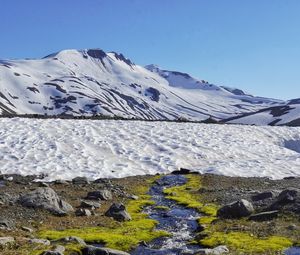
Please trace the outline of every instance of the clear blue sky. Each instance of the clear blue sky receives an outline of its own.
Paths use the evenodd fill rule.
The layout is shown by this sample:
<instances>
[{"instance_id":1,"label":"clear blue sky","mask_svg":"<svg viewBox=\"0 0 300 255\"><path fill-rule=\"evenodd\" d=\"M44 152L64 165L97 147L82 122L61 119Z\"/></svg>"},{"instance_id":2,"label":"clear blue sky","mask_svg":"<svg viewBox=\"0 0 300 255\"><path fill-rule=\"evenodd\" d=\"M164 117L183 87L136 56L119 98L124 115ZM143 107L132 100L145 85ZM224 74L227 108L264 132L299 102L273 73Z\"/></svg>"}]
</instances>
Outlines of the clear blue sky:
<instances>
[{"instance_id":1,"label":"clear blue sky","mask_svg":"<svg viewBox=\"0 0 300 255\"><path fill-rule=\"evenodd\" d=\"M183 71L216 84L237 87L258 95L285 99L300 97L300 0L294 0L46 0L0 0L0 12L1 16L0 29L1 33L0 44L0 58L21 58L32 57L37 58L62 49L73 48L79 49L96 47L109 51L121 52L136 63L142 65L154 63L166 69Z\"/></svg>"}]
</instances>

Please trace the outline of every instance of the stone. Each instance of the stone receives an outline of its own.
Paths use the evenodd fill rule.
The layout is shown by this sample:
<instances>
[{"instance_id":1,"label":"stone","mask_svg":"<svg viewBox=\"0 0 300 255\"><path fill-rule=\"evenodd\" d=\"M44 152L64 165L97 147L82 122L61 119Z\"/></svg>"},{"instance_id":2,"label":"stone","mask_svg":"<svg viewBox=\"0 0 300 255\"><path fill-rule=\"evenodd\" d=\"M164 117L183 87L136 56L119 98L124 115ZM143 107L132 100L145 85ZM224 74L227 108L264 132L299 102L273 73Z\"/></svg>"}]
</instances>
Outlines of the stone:
<instances>
[{"instance_id":1,"label":"stone","mask_svg":"<svg viewBox=\"0 0 300 255\"><path fill-rule=\"evenodd\" d=\"M86 177L74 177L76 178L72 179L72 183L74 184L81 185L89 184L90 183Z\"/></svg>"},{"instance_id":2,"label":"stone","mask_svg":"<svg viewBox=\"0 0 300 255\"><path fill-rule=\"evenodd\" d=\"M82 254L83 255L130 255L129 253L121 251L108 248L97 247L91 246L86 246L81 250Z\"/></svg>"},{"instance_id":3,"label":"stone","mask_svg":"<svg viewBox=\"0 0 300 255\"><path fill-rule=\"evenodd\" d=\"M9 230L13 228L14 226L14 224L6 219L4 219L0 218L0 230Z\"/></svg>"},{"instance_id":4,"label":"stone","mask_svg":"<svg viewBox=\"0 0 300 255\"><path fill-rule=\"evenodd\" d=\"M39 187L49 187L49 184L48 184L44 182L40 182L39 185Z\"/></svg>"},{"instance_id":5,"label":"stone","mask_svg":"<svg viewBox=\"0 0 300 255\"><path fill-rule=\"evenodd\" d=\"M263 212L256 214L251 215L249 218L249 220L258 221L268 221L273 219L277 217L278 216L278 212L280 211L276 210L273 210L275 211L269 211Z\"/></svg>"},{"instance_id":6,"label":"stone","mask_svg":"<svg viewBox=\"0 0 300 255\"><path fill-rule=\"evenodd\" d=\"M276 210L280 209L284 206L288 204L290 204L294 203L299 195L299 194L298 190L294 189L286 189L280 193L275 201L270 207L271 210Z\"/></svg>"},{"instance_id":7,"label":"stone","mask_svg":"<svg viewBox=\"0 0 300 255\"><path fill-rule=\"evenodd\" d=\"M139 198L139 197L135 195L131 195L129 198L133 200L138 200Z\"/></svg>"},{"instance_id":8,"label":"stone","mask_svg":"<svg viewBox=\"0 0 300 255\"><path fill-rule=\"evenodd\" d=\"M112 200L112 194L109 190L105 189L101 190L100 190L88 192L86 199L95 200L106 200L104 201Z\"/></svg>"},{"instance_id":9,"label":"stone","mask_svg":"<svg viewBox=\"0 0 300 255\"><path fill-rule=\"evenodd\" d=\"M229 249L225 246L217 246L217 247L210 249L206 248L208 249L202 249L198 250L193 254L198 255L220 255L224 254L229 253Z\"/></svg>"},{"instance_id":10,"label":"stone","mask_svg":"<svg viewBox=\"0 0 300 255\"><path fill-rule=\"evenodd\" d=\"M63 180L55 180L54 183L58 185L68 185L69 183L67 181Z\"/></svg>"},{"instance_id":11,"label":"stone","mask_svg":"<svg viewBox=\"0 0 300 255\"><path fill-rule=\"evenodd\" d=\"M64 247L60 245L58 245L58 247L57 245L53 251L49 250L48 251L44 251L41 255L64 255L65 247Z\"/></svg>"},{"instance_id":12,"label":"stone","mask_svg":"<svg viewBox=\"0 0 300 255\"><path fill-rule=\"evenodd\" d=\"M126 210L125 206L123 204L119 203L116 203L112 204L110 208L109 208L105 214L106 216L111 217L118 221L127 221L131 220L131 216L130 215Z\"/></svg>"},{"instance_id":13,"label":"stone","mask_svg":"<svg viewBox=\"0 0 300 255\"><path fill-rule=\"evenodd\" d=\"M41 244L46 246L50 246L50 241L46 239L42 239L32 238L34 239L29 239L28 243L29 242L30 243Z\"/></svg>"},{"instance_id":14,"label":"stone","mask_svg":"<svg viewBox=\"0 0 300 255\"><path fill-rule=\"evenodd\" d=\"M217 216L221 218L238 218L245 217L251 215L254 211L253 205L249 202L249 201L242 199L226 205L220 208L217 212Z\"/></svg>"},{"instance_id":15,"label":"stone","mask_svg":"<svg viewBox=\"0 0 300 255\"><path fill-rule=\"evenodd\" d=\"M27 232L31 233L34 231L32 229L28 227L22 226L21 229Z\"/></svg>"},{"instance_id":16,"label":"stone","mask_svg":"<svg viewBox=\"0 0 300 255\"><path fill-rule=\"evenodd\" d=\"M44 187L41 187L24 195L23 195L19 198L19 202L22 206L26 207L35 208L41 208L46 210L55 215L62 216L63 216L70 212L74 211L73 207L69 204L61 199L56 193L54 190L48 187L42 188Z\"/></svg>"},{"instance_id":17,"label":"stone","mask_svg":"<svg viewBox=\"0 0 300 255\"><path fill-rule=\"evenodd\" d=\"M97 202L93 201L85 201L83 200L80 205L80 207L84 208L88 208L93 209L100 208L101 204Z\"/></svg>"},{"instance_id":18,"label":"stone","mask_svg":"<svg viewBox=\"0 0 300 255\"><path fill-rule=\"evenodd\" d=\"M269 191L264 192L258 193L252 196L251 197L252 201L259 201L271 198L273 198L274 195L273 192Z\"/></svg>"},{"instance_id":19,"label":"stone","mask_svg":"<svg viewBox=\"0 0 300 255\"><path fill-rule=\"evenodd\" d=\"M14 243L15 241L16 240L12 237L0 237L0 247L3 246L10 245Z\"/></svg>"},{"instance_id":20,"label":"stone","mask_svg":"<svg viewBox=\"0 0 300 255\"><path fill-rule=\"evenodd\" d=\"M84 246L86 246L86 244L84 240L78 237L74 236L69 236L67 237L61 238L51 242L54 243L59 243L70 244L68 243L78 244Z\"/></svg>"},{"instance_id":21,"label":"stone","mask_svg":"<svg viewBox=\"0 0 300 255\"><path fill-rule=\"evenodd\" d=\"M80 208L76 210L75 213L76 216L86 216L88 217L92 215L90 210L81 208Z\"/></svg>"}]
</instances>

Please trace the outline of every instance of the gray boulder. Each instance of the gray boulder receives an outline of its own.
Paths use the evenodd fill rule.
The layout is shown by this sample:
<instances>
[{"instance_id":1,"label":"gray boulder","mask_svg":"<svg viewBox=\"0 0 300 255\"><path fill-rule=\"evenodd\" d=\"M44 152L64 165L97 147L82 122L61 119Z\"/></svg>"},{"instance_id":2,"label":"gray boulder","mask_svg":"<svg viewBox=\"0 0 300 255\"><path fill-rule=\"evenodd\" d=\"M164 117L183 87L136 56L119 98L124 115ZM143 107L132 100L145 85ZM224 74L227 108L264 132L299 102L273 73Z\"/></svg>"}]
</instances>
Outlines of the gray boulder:
<instances>
[{"instance_id":1,"label":"gray boulder","mask_svg":"<svg viewBox=\"0 0 300 255\"><path fill-rule=\"evenodd\" d=\"M88 208L93 209L100 208L101 204L95 201L87 201L83 200L80 205L80 207L84 208Z\"/></svg>"},{"instance_id":2,"label":"gray boulder","mask_svg":"<svg viewBox=\"0 0 300 255\"><path fill-rule=\"evenodd\" d=\"M74 211L73 207L69 204L61 199L56 193L54 190L48 187L43 187L45 188L40 187L35 190L24 195L19 198L19 202L22 206L26 207L35 208L41 208L46 210L55 215L62 216L66 215L69 211L70 212Z\"/></svg>"},{"instance_id":3,"label":"gray boulder","mask_svg":"<svg viewBox=\"0 0 300 255\"><path fill-rule=\"evenodd\" d=\"M86 246L80 251L82 251L82 255L130 255L129 253L112 249L108 248L97 247L91 246Z\"/></svg>"},{"instance_id":4,"label":"gray boulder","mask_svg":"<svg viewBox=\"0 0 300 255\"><path fill-rule=\"evenodd\" d=\"M88 193L86 199L95 200L103 200L107 201L108 200L112 200L112 195L111 191L110 191L106 189L102 189L104 190L100 190L89 192Z\"/></svg>"},{"instance_id":5,"label":"gray boulder","mask_svg":"<svg viewBox=\"0 0 300 255\"><path fill-rule=\"evenodd\" d=\"M248 201L243 199L241 199L241 200L233 202L234 203L228 204L220 208L217 212L217 216L223 218L238 218L245 217L251 215L254 211L253 205Z\"/></svg>"},{"instance_id":6,"label":"gray boulder","mask_svg":"<svg viewBox=\"0 0 300 255\"><path fill-rule=\"evenodd\" d=\"M52 241L52 244L59 243L68 244L72 243L73 244L78 244L84 246L86 246L86 244L84 240L78 237L74 236L70 236L62 238Z\"/></svg>"},{"instance_id":7,"label":"gray boulder","mask_svg":"<svg viewBox=\"0 0 300 255\"><path fill-rule=\"evenodd\" d=\"M110 208L109 208L105 214L106 216L111 217L118 221L127 221L131 220L131 216L130 215L126 210L125 206L123 204L119 203L116 203L112 204Z\"/></svg>"},{"instance_id":8,"label":"gray boulder","mask_svg":"<svg viewBox=\"0 0 300 255\"><path fill-rule=\"evenodd\" d=\"M10 221L6 219L0 218L0 230L9 230L13 228L14 227L14 223L13 223Z\"/></svg>"},{"instance_id":9,"label":"gray boulder","mask_svg":"<svg viewBox=\"0 0 300 255\"><path fill-rule=\"evenodd\" d=\"M271 205L269 209L273 210L277 210L280 209L286 205L294 204L297 200L298 199L299 201L299 194L300 192L296 189L287 189L283 191L282 191L278 196L274 203Z\"/></svg>"},{"instance_id":10,"label":"gray boulder","mask_svg":"<svg viewBox=\"0 0 300 255\"><path fill-rule=\"evenodd\" d=\"M50 241L46 239L39 239L35 238L33 239L29 239L28 241L29 243L40 244L47 246L50 246Z\"/></svg>"},{"instance_id":11,"label":"gray boulder","mask_svg":"<svg viewBox=\"0 0 300 255\"><path fill-rule=\"evenodd\" d=\"M91 211L87 209L81 208L80 208L76 210L75 213L76 216L88 216L88 217L92 215Z\"/></svg>"},{"instance_id":12,"label":"gray boulder","mask_svg":"<svg viewBox=\"0 0 300 255\"><path fill-rule=\"evenodd\" d=\"M58 245L58 247L57 245L53 251L51 250L45 251L41 254L44 255L64 255L65 247L64 247L60 245Z\"/></svg>"}]
</instances>

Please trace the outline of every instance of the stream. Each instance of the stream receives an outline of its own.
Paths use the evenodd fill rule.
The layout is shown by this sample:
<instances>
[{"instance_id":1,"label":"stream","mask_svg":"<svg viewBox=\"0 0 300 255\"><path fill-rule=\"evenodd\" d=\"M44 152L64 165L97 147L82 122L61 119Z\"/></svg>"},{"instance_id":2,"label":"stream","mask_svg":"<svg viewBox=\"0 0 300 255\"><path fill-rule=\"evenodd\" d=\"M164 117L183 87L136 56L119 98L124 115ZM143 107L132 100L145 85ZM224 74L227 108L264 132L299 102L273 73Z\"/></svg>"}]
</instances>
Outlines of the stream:
<instances>
[{"instance_id":1,"label":"stream","mask_svg":"<svg viewBox=\"0 0 300 255\"><path fill-rule=\"evenodd\" d=\"M156 239L146 245L141 245L131 252L132 255L174 255L178 255L191 252L191 254L202 247L195 245L190 245L189 242L193 240L197 231L199 226L196 219L200 217L200 215L196 210L179 205L174 201L166 198L163 192L164 188L180 185L184 185L187 181L185 177L181 175L167 175L169 176L164 176L155 183L151 188L149 192L155 204L145 208L144 212L148 214L149 217L159 222L156 229L160 230L164 230L172 234L170 237L164 237ZM168 207L170 210L163 210L156 207L161 206Z\"/></svg>"}]
</instances>

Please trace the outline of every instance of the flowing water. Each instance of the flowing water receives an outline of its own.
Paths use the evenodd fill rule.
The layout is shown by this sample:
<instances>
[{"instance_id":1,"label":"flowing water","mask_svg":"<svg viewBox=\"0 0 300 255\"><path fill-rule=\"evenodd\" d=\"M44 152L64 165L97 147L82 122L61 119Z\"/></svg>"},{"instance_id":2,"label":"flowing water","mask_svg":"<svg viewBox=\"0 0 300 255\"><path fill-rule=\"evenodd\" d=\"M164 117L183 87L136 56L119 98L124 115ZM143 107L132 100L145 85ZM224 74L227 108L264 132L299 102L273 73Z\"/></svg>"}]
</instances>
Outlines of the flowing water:
<instances>
[{"instance_id":1,"label":"flowing water","mask_svg":"<svg viewBox=\"0 0 300 255\"><path fill-rule=\"evenodd\" d=\"M194 238L198 228L197 219L201 216L196 210L179 205L174 201L168 199L164 196L163 189L178 185L182 185L186 183L186 177L179 175L169 175L163 177L157 181L157 183L152 186L149 192L155 204L146 208L145 211L149 216L149 217L158 221L159 222L156 229L160 230L164 230L172 234L170 237L159 238L146 245L141 245L131 252L132 255L163 255L177 255L198 250L200 247L197 245L190 245L189 243ZM159 206L169 207L169 210L163 210L156 207Z\"/></svg>"}]
</instances>

